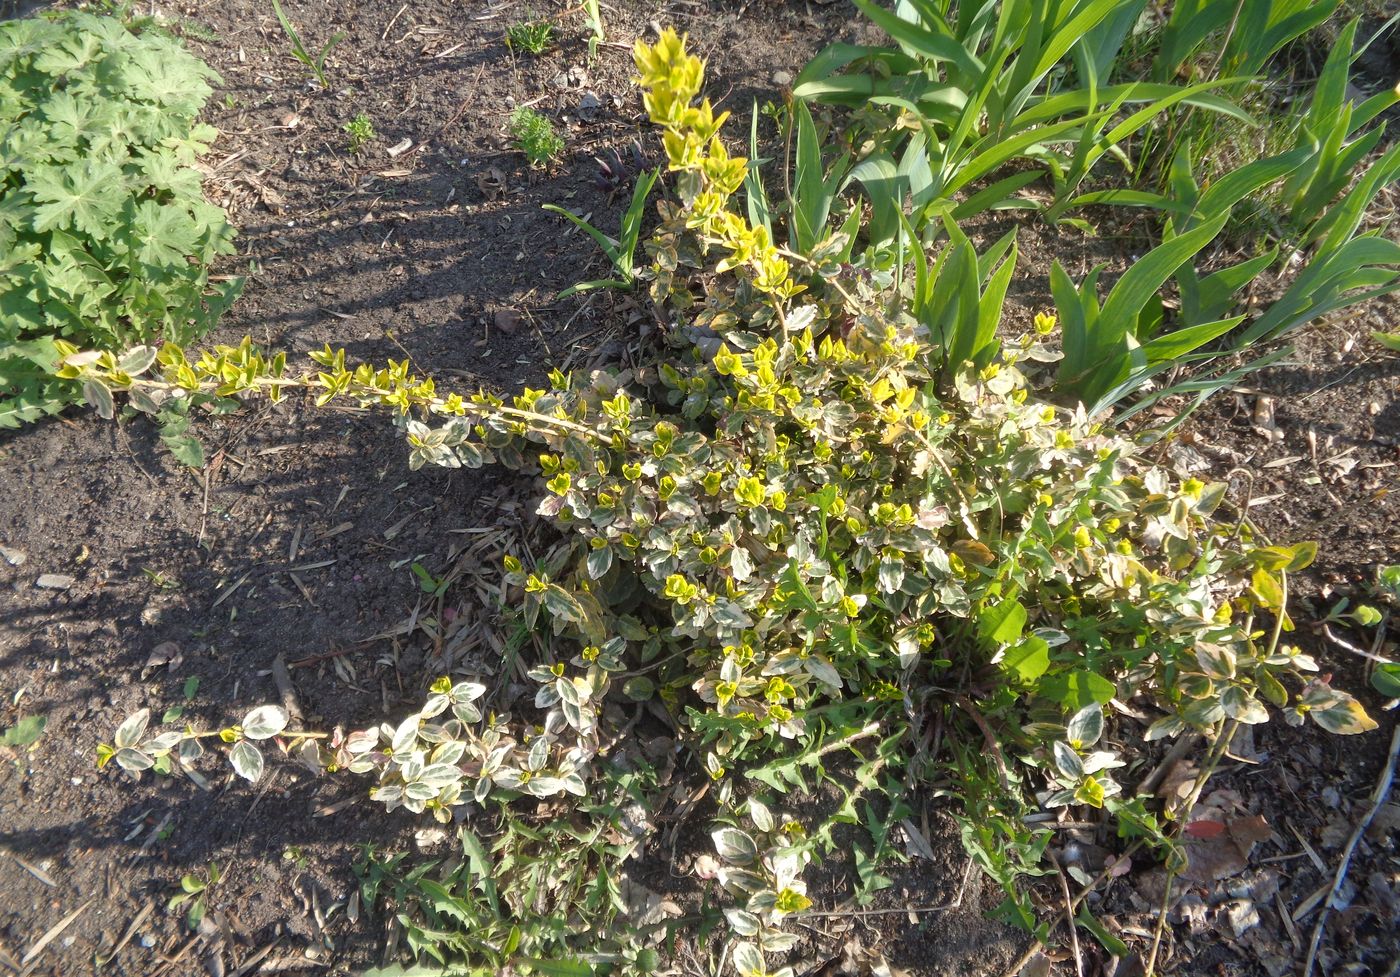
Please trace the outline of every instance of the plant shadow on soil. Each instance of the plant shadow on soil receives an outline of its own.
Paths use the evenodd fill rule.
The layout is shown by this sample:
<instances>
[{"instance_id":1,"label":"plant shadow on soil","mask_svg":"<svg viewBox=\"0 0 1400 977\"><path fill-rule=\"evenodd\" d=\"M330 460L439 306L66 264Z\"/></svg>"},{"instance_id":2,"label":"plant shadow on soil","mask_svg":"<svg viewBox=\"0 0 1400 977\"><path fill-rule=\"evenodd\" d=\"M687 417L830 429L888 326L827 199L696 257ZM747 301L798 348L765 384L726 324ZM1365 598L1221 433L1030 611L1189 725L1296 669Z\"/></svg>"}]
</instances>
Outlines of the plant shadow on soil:
<instances>
[{"instance_id":1,"label":"plant shadow on soil","mask_svg":"<svg viewBox=\"0 0 1400 977\"><path fill-rule=\"evenodd\" d=\"M21 566L0 562L0 728L37 712L50 721L35 749L0 756L0 819L9 856L0 860L0 948L17 957L75 908L84 911L38 958L39 973L86 974L147 904L156 907L105 974L204 973L203 947L187 954L180 920L162 907L182 876L217 861L227 874L210 903L234 935L222 950L235 961L276 940L273 957L298 967L309 948L336 973L353 972L377 959L380 924L335 917L323 932L308 905L312 888L322 908L350 895L349 861L363 841L402 851L422 822L359 802L313 817L364 790L362 781L311 780L285 766L254 789L218 774L206 793L187 781L126 783L94 769L94 749L130 711L184 705L187 720L214 727L277 695L268 670L279 653L293 663L293 682L309 726L368 724L411 707L429 680L431 648L420 637L382 638L422 602L407 561L439 573L470 529L507 527L522 540L533 522L533 487L501 471L409 473L401 439L380 417L293 403L199 422L214 467L194 474L174 463L143 419L111 424L83 414L0 435L0 543L26 554ZM587 66L580 26L566 20L560 47L540 59L510 58L500 41L505 24L534 12L521 3L486 9L440 0L404 5L357 2L285 5L311 46L343 29L349 36L331 53L331 91L310 89L270 11L252 0L182 5L190 44L225 77L206 114L224 133L208 159L210 192L240 228L239 255L218 271L258 270L213 341L236 342L244 333L298 355L328 342L367 362L407 356L446 385L514 389L561 361L575 367L623 353L651 317L625 297L556 301L558 289L606 270L591 241L539 207L549 201L578 210L612 233L631 187L613 195L596 185L596 157L614 150L635 172L634 143L654 166L654 137L642 127L627 52L611 45ZM855 938L916 975L999 975L1025 939L982 918L1000 896L975 872L959 911L906 916L900 907L947 903L963 880L966 860L945 815L931 813L934 858L897 867L872 916L818 921L807 958L817 964ZM794 71L828 39L857 39L848 7L769 3L627 3L607 13L609 40L630 41L656 20L689 29L710 61L708 91L735 114L775 94L774 71ZM1261 451L1226 404L1196 426L1258 462L1298 452L1309 426L1332 423L1378 398L1383 404L1358 449L1370 460L1389 457L1372 434L1395 438L1395 360L1369 349L1365 388L1356 388L1351 358L1299 381L1335 395L1301 403L1284 440ZM543 173L527 169L502 132L510 105L533 102L566 128L567 159ZM1367 516L1356 532L1397 554L1391 505L1359 481L1324 486ZM1374 737L1330 781L1348 797L1363 796L1376 769ZM1013 323L1046 307L1042 265L1017 279ZM373 118L380 139L359 157L346 153L343 124L362 110ZM1323 557L1323 573L1362 578L1377 553L1366 548ZM1281 539L1334 534L1318 492L1308 522L1269 528ZM1299 803L1277 814L1315 832L1317 784L1298 778ZM661 890L676 884L666 850L648 850L641 872ZM819 909L847 898L841 872L814 878ZM489 613L465 586L448 601L490 629ZM146 669L153 648L175 642L183 660ZM1053 253L1053 234L1032 230L1022 250ZM42 573L74 575L69 590L36 589ZM699 852L708 841L700 819L680 847ZM1264 972L1219 947L1208 951L1250 973ZM1291 493L1300 483L1284 468L1267 470ZM590 122L578 119L586 93L600 103ZM1095 259L1131 260L1106 242ZM181 687L193 675L200 690L185 704ZM383 150L408 138L410 151L390 158ZM1302 750L1330 742L1301 731ZM1209 458L1219 474L1239 460Z\"/></svg>"}]
</instances>

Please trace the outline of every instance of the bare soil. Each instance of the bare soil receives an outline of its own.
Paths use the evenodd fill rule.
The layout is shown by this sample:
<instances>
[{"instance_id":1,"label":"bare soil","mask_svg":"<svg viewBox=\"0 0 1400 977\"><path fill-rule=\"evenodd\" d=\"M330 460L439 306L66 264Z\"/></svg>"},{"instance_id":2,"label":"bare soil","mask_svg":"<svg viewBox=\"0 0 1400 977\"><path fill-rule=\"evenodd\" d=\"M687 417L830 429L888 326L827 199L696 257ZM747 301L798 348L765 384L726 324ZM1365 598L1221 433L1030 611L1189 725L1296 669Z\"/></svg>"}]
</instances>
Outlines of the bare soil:
<instances>
[{"instance_id":1,"label":"bare soil","mask_svg":"<svg viewBox=\"0 0 1400 977\"><path fill-rule=\"evenodd\" d=\"M0 965L32 974L354 973L378 961L384 924L363 906L351 919L352 860L365 843L403 851L424 823L362 803L363 785L278 770L255 789L221 774L206 785L95 770L95 748L134 709L182 707L188 720L219 725L278 694L270 669L282 657L309 725L355 727L408 708L447 661L489 661L499 648L486 599L501 550L536 532L530 486L498 471L408 471L400 438L381 418L294 402L198 422L212 463L201 473L178 466L143 419L110 424L80 412L0 437L0 726L42 713L48 726L35 747L0 750ZM650 314L626 296L557 300L559 289L606 270L592 242L540 207L555 202L615 228L632 181L602 182L597 158L620 161L630 175L656 163L657 143L643 124L627 48L661 23L688 30L709 62L708 93L737 114L770 97L828 40L853 38L855 10L841 3L618 0L603 7L609 41L590 65L582 21L559 4L287 0L284 6L311 48L344 31L328 62L329 91L309 80L263 0L185 0L164 9L194 49L225 78L206 115L223 133L208 159L209 191L240 229L239 254L219 271L250 278L215 340L244 336L300 354L328 343L363 361L408 358L444 383L508 391L539 380L550 365L579 366L623 351ZM1253 517L1277 541L1322 540L1319 561L1300 594L1297 636L1376 711L1363 668L1308 623L1339 593L1350 593L1400 556L1392 491L1400 455L1399 360L1367 339L1368 329L1398 327L1392 302L1309 333L1295 358L1202 412L1183 440L1210 472L1254 493ZM1254 857L1282 878L1257 927L1234 934L1224 888L1199 893L1206 910L1168 931L1167 973L1277 975L1277 959L1295 964L1315 916L1282 923L1331 873L1384 760L1394 713L1384 713L1382 730L1346 741L1310 729L1261 732L1256 763L1229 767L1220 781L1275 829ZM843 910L847 884L835 870L814 883L818 909L802 973L840 973L841 952L859 944L912 975L1000 975L1029 941L984 917L1000 896L967 862L948 816L932 807L911 819L929 838L933 860L915 856L867 916ZM1352 859L1353 899L1324 936L1324 973L1385 975L1399 955L1395 818ZM561 125L569 149L554 167L530 169L504 133L511 109L529 103ZM216 862L226 875L208 899L223 940L194 938L166 904L183 875ZM455 577L447 604L458 638L444 643L404 625L429 607L410 564ZM1152 926L1133 874L1111 886L1099 909L1140 948ZM560 45L540 58L513 55L502 42L506 24L531 16L557 16ZM1014 290L1023 319L1049 302L1035 260ZM352 155L343 125L364 111L379 139ZM1277 435L1255 431L1257 396L1271 396ZM651 877L670 878L670 849L644 854ZM1040 228L1022 252L1054 254L1054 232ZM1112 972L1081 930L1091 972ZM37 587L44 573L74 577L65 589Z\"/></svg>"}]
</instances>

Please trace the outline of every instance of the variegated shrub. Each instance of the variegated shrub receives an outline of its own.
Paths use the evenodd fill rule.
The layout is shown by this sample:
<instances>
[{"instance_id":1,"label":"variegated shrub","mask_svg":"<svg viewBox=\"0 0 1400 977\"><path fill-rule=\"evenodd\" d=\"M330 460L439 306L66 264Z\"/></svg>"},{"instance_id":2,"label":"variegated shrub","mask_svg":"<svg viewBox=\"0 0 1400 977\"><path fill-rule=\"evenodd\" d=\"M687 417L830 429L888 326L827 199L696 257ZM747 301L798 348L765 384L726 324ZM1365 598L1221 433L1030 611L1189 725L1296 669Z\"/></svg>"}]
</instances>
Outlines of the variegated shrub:
<instances>
[{"instance_id":1,"label":"variegated shrub","mask_svg":"<svg viewBox=\"0 0 1400 977\"><path fill-rule=\"evenodd\" d=\"M1351 697L1331 687L1310 658L1283 643L1287 574L1310 561L1312 548L1263 546L1240 513L1224 519L1226 488L1160 466L1136 439L1037 395L1024 375L1053 319L979 370L944 371L942 352L889 281L851 262L847 237L831 233L806 256L783 251L732 207L748 161L728 154L718 134L725 117L699 101L704 65L670 32L636 52L648 113L662 131L675 193L648 244L652 294L668 324L649 361L637 369L551 375L549 388L513 397L443 395L403 367L346 369L342 353L318 354L322 372L296 378L249 347L215 350L193 361L167 349L153 375L125 373L106 360L70 355L68 372L103 389L175 396L307 388L388 408L406 429L414 463L473 467L492 461L540 472L543 514L559 528L563 542L536 564L508 557L504 574L526 626L548 635L554 659L533 663L534 699L512 714L485 713L476 676L438 681L420 712L369 730L324 738L280 728L265 738L310 764L372 776L375 800L448 819L489 797L583 795L610 736L601 709L618 677L632 699L654 698L675 727L689 770L717 784L716 879L730 896L731 960L745 977L764 973L793 944L782 923L810 905L801 875L832 849L835 820L861 820L883 839L905 790L927 784L959 800L968 845L1014 895L1016 871L1032 868L1047 839L1024 816L1068 805L1105 809L1123 833L1169 845L1168 814L1114 777L1143 741L1201 731L1214 742L1277 711L1345 734L1374 726ZM184 760L191 733L145 738L144 720L119 732L114 757L127 770ZM821 823L773 813L820 778L840 783L844 804ZM224 734L236 752L256 736L247 723ZM883 884L868 858L861 887ZM1009 908L1029 921L1028 904L1012 897Z\"/></svg>"}]
</instances>

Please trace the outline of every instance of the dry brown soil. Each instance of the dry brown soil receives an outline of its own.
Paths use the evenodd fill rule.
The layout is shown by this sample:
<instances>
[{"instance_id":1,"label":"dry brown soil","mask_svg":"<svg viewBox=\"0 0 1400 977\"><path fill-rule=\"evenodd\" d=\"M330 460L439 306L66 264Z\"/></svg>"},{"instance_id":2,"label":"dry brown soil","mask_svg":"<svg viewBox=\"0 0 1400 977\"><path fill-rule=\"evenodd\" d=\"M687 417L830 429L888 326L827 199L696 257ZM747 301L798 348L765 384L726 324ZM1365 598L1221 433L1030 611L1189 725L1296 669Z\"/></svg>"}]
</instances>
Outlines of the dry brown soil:
<instances>
[{"instance_id":1,"label":"dry brown soil","mask_svg":"<svg viewBox=\"0 0 1400 977\"><path fill-rule=\"evenodd\" d=\"M175 464L144 420L105 423L81 412L0 436L0 542L24 561L0 566L0 728L37 713L49 722L34 749L0 750L0 971L67 919L26 973L85 975L129 933L104 975L204 974L211 954L164 905L183 875L217 862L226 874L209 903L228 930L217 955L228 972L352 973L377 960L383 921L343 909L356 884L348 866L362 844L407 849L421 824L356 801L363 784L311 780L283 767L254 789L218 773L204 789L186 779L130 781L94 766L94 749L131 710L183 705L187 717L212 726L278 694L269 668L282 655L309 725L372 723L416 702L443 650L421 635L389 635L424 603L409 563L461 575L448 604L475 629L457 654L487 655L496 645L478 595L496 565L501 538L526 539L533 521L529 485L495 471L407 471L401 440L379 417L294 403L200 422L212 465L197 473ZM250 336L298 355L328 343L370 362L406 356L447 383L509 390L540 379L549 364L578 366L623 350L647 316L627 299L557 300L560 288L606 271L594 246L539 205L558 202L615 228L633 173L656 162L657 142L643 125L626 47L661 23L687 29L708 61L710 95L739 114L776 91L823 43L858 30L844 3L615 0L604 7L609 42L589 65L581 20L560 5L429 0L288 0L284 5L313 49L336 31L347 35L329 58L330 90L309 81L263 0L184 0L161 8L225 79L206 115L223 133L209 158L210 192L239 226L239 255L218 270L251 278L216 340ZM1375 708L1359 664L1322 642L1307 622L1330 598L1369 580L1376 564L1398 560L1394 485L1400 435L1397 358L1366 339L1369 328L1399 326L1393 302L1314 331L1291 362L1251 382L1275 401L1276 439L1254 432L1254 392L1220 399L1189 430L1204 469L1251 472L1257 521L1280 541L1319 538L1322 554L1301 595L1298 635ZM1393 717L1376 733L1350 741L1280 728L1258 736L1259 764L1231 766L1220 780L1276 829L1258 857L1276 858L1282 889L1253 933L1286 941L1277 908L1294 908L1324 880L1382 765ZM1026 939L983 919L996 893L974 872L956 911L908 913L958 896L967 864L945 815L920 811L936 856L903 867L875 914L815 919L807 972L821 972L825 952L858 942L913 975L996 975L1021 953ZM1395 955L1396 834L1386 831L1364 842L1351 870L1358 891L1324 942L1330 974L1382 974ZM1268 974L1260 948L1221 927L1219 908L1174 928L1164 962L1177 974ZM513 105L530 103L561 125L569 148L559 164L535 171L509 145L504 126ZM530 13L559 17L559 46L541 58L513 56L501 42L505 25ZM1140 948L1147 917L1126 881L1102 904ZM1043 261L1030 261L1015 291L1021 317L1046 304ZM360 155L348 152L343 125L361 111L372 117L379 138ZM846 884L832 872L813 885L819 908L841 906ZM600 184L597 158L617 157L628 172L620 193ZM1023 242L1023 254L1055 254L1055 234L1041 227ZM67 590L36 587L41 573L74 576ZM666 877L670 851L651 851L652 873ZM1104 972L1102 955L1086 947L1092 972ZM1306 942L1312 916L1295 926Z\"/></svg>"}]
</instances>

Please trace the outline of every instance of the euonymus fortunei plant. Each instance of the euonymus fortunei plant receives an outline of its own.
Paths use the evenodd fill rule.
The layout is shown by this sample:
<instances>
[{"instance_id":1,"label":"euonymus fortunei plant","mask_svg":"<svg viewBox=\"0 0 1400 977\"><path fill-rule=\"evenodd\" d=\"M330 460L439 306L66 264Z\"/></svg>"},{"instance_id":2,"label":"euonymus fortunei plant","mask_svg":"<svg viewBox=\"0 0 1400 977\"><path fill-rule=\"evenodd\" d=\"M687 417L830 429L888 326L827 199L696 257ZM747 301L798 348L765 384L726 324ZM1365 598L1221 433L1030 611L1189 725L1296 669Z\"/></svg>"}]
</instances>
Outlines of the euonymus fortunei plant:
<instances>
[{"instance_id":1,"label":"euonymus fortunei plant","mask_svg":"<svg viewBox=\"0 0 1400 977\"><path fill-rule=\"evenodd\" d=\"M122 358L63 346L61 376L84 384L90 401L109 414L117 392L145 411L171 399L226 398L310 388L320 404L340 396L387 409L406 430L414 465L477 466L491 462L540 472L542 513L560 529L561 542L536 562L507 557L503 573L526 626L548 635L553 658L532 663L533 696L486 705L482 675L440 678L417 713L352 734L291 731L281 710L267 705L220 733L148 731L145 710L125 722L101 757L133 771L194 761L205 738L227 743L236 771L256 780L268 744L313 768L369 775L375 800L446 820L487 800L589 794L596 769L622 734L603 715L615 685L633 699L653 698L673 725L688 768L714 780L716 878L728 895L729 960L743 976L791 973L776 962L795 942L783 921L808 907L803 869L832 852L834 823L861 821L874 843L856 862L863 893L885 885L878 859L908 791L931 790L954 800L969 850L1007 890L1006 914L1035 926L1016 876L1035 868L1050 834L1028 815L1067 806L1101 810L1127 842L1173 852L1171 816L1119 776L1135 742L1202 732L1218 749L1238 725L1266 722L1271 710L1345 734L1374 727L1357 702L1328 683L1308 656L1285 644L1287 575L1312 559L1312 546L1265 546L1240 513L1228 518L1225 488L1162 468L1133 439L1034 394L1021 366L1040 357L1054 319L972 368L952 364L891 277L853 262L847 233L822 230L808 254L784 250L734 208L748 161L730 156L719 136L725 117L700 98L704 66L672 31L635 50L648 116L661 129L673 191L647 244L651 294L668 323L649 360L636 369L550 375L550 387L514 396L442 394L403 365L347 368L342 351L316 354L319 372L299 376L249 344L189 356L175 345ZM795 818L790 793L834 783L843 801L826 819Z\"/></svg>"}]
</instances>

